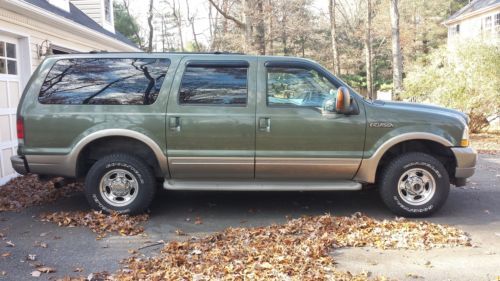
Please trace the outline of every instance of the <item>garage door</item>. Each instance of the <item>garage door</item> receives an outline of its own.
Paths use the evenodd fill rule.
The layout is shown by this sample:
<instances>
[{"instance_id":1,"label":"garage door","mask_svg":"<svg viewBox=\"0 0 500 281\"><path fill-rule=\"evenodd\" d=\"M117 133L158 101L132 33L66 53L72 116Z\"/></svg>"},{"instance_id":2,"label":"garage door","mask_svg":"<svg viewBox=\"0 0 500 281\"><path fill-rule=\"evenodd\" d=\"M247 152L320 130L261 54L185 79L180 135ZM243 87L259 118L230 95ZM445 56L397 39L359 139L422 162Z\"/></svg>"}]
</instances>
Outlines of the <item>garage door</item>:
<instances>
[{"instance_id":1,"label":"garage door","mask_svg":"<svg viewBox=\"0 0 500 281\"><path fill-rule=\"evenodd\" d=\"M13 38L0 36L0 184L4 183L16 175L15 171L11 168L10 157L16 153L17 147L16 124L16 110L19 100L21 92L21 87L19 73L19 63L18 59L19 49L19 44L17 39Z\"/></svg>"}]
</instances>

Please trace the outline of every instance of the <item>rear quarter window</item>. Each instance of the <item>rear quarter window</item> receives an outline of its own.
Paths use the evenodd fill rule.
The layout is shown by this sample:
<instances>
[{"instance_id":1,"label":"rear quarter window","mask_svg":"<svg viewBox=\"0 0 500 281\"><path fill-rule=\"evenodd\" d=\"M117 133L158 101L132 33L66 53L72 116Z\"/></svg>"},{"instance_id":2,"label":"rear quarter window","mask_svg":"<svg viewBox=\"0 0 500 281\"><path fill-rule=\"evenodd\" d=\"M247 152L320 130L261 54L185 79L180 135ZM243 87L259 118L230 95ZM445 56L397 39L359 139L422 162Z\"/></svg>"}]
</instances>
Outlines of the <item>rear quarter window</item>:
<instances>
[{"instance_id":1,"label":"rear quarter window","mask_svg":"<svg viewBox=\"0 0 500 281\"><path fill-rule=\"evenodd\" d=\"M109 58L82 58L80 59L62 59L57 61L50 70L41 88L38 99L41 104L76 104L127 105L147 105L152 104L156 101L170 63L169 59Z\"/></svg>"}]
</instances>

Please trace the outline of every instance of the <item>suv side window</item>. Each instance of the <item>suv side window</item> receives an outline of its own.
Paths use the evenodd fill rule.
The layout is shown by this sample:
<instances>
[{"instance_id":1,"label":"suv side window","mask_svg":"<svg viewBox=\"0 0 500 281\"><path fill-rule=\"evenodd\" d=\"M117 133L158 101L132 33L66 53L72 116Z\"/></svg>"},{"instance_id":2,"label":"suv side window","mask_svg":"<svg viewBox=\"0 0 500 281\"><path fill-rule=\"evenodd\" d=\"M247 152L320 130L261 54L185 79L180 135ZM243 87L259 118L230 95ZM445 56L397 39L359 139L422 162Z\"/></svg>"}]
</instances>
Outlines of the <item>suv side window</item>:
<instances>
[{"instance_id":1,"label":"suv side window","mask_svg":"<svg viewBox=\"0 0 500 281\"><path fill-rule=\"evenodd\" d=\"M312 69L289 67L267 67L267 104L271 107L304 107L321 109L325 101L334 97L337 87L321 74Z\"/></svg>"},{"instance_id":2,"label":"suv side window","mask_svg":"<svg viewBox=\"0 0 500 281\"><path fill-rule=\"evenodd\" d=\"M179 96L178 100L180 105L217 105L240 106L245 106L247 103L248 92L247 87L247 73L248 67L236 66L216 65L212 66L206 65L188 65L183 76L179 92Z\"/></svg>"},{"instance_id":3,"label":"suv side window","mask_svg":"<svg viewBox=\"0 0 500 281\"><path fill-rule=\"evenodd\" d=\"M38 99L41 104L88 104L131 105L147 105L152 104L156 101L170 63L169 59L146 59L96 58L79 58L75 59L62 59L57 61L49 72L41 88Z\"/></svg>"}]
</instances>

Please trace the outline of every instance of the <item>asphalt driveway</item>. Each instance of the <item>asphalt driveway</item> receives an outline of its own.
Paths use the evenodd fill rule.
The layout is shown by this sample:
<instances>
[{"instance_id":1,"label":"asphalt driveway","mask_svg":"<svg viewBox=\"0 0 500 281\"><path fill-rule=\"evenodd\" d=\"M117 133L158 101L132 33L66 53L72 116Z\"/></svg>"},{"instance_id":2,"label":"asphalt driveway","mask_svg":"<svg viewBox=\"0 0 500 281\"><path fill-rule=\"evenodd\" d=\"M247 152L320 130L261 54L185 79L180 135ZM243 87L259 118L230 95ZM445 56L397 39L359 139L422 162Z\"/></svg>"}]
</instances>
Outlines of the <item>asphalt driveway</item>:
<instances>
[{"instance_id":1,"label":"asphalt driveway","mask_svg":"<svg viewBox=\"0 0 500 281\"><path fill-rule=\"evenodd\" d=\"M101 240L96 240L96 235L86 228L64 228L52 223L41 222L35 217L44 212L88 210L87 202L82 194L60 200L54 204L31 208L18 212L0 212L0 231L6 238L14 243L15 247L0 246L0 253L9 252L10 256L0 258L0 272L5 271L6 276L0 276L0 280L47 280L65 276L86 276L90 273L105 271L113 272L119 268L119 261L129 256L129 251L159 240L167 241L180 238L175 232L181 230L191 236L197 236L230 227L266 225L285 222L287 217L298 217L302 215L317 215L328 213L335 215L349 215L359 211L375 218L393 218L379 198L375 189L359 192L163 192L155 199L151 210L151 218L145 225L145 234L131 237L109 235ZM499 280L500 272L500 155L480 155L477 173L465 188L453 188L445 207L427 221L453 225L470 233L474 247L466 248L435 249L424 251L392 250L381 250L370 248L354 248L338 249L331 253L338 263L338 268L356 273L364 271L401 280ZM29 254L36 255L37 261L56 269L56 273L44 274L38 278L31 277L32 267L26 259ZM160 249L160 245L139 250L145 253L153 253ZM41 243L46 243L46 247L40 247Z\"/></svg>"}]
</instances>

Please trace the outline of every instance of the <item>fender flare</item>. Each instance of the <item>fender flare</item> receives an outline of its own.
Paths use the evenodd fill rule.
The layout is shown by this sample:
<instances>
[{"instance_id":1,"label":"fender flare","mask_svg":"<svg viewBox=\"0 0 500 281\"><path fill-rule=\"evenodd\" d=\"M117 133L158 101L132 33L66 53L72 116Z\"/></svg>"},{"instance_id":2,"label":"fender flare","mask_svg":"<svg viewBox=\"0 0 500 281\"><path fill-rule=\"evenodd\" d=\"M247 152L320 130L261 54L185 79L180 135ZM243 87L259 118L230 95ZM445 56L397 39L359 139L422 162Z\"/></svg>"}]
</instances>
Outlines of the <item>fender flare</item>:
<instances>
[{"instance_id":1,"label":"fender flare","mask_svg":"<svg viewBox=\"0 0 500 281\"><path fill-rule=\"evenodd\" d=\"M391 148L396 145L405 141L414 140L421 140L432 141L440 144L446 147L452 147L453 145L450 141L441 136L435 134L423 132L412 132L410 133L405 133L391 138L386 141L380 146L377 149L370 158L362 159L359 169L354 178L354 180L362 182L371 183L375 183L376 174L379 163L384 154Z\"/></svg>"},{"instance_id":2,"label":"fender flare","mask_svg":"<svg viewBox=\"0 0 500 281\"><path fill-rule=\"evenodd\" d=\"M78 159L81 153L86 146L92 142L103 138L110 137L125 137L134 139L139 141L143 143L149 147L153 152L157 160L159 165L162 172L166 175L168 174L168 164L166 156L159 145L152 139L146 135L142 133L136 131L125 129L106 129L97 131L86 136L76 143L73 148L71 152L66 159L67 163L76 175L76 167Z\"/></svg>"}]
</instances>

